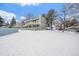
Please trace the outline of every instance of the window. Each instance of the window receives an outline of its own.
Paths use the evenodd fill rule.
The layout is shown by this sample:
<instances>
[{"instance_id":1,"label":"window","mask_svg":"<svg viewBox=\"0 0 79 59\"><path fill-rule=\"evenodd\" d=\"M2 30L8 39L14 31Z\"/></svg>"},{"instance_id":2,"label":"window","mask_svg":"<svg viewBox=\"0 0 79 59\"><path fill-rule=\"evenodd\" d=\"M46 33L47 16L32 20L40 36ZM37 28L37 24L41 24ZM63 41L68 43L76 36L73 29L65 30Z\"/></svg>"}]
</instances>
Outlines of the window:
<instances>
[{"instance_id":1,"label":"window","mask_svg":"<svg viewBox=\"0 0 79 59\"><path fill-rule=\"evenodd\" d=\"M39 25L36 26L39 27Z\"/></svg>"}]
</instances>

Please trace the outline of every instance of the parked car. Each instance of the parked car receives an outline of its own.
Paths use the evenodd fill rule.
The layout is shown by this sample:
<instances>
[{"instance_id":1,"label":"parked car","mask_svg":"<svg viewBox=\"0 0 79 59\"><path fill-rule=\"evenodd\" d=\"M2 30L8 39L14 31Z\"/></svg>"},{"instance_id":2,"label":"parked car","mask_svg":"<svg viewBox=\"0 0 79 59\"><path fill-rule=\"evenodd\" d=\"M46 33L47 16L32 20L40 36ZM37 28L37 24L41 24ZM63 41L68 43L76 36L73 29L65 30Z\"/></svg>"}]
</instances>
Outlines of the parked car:
<instances>
[{"instance_id":1,"label":"parked car","mask_svg":"<svg viewBox=\"0 0 79 59\"><path fill-rule=\"evenodd\" d=\"M51 30L51 28L50 27L46 27L46 30Z\"/></svg>"},{"instance_id":2,"label":"parked car","mask_svg":"<svg viewBox=\"0 0 79 59\"><path fill-rule=\"evenodd\" d=\"M78 32L79 32L79 26L78 24L75 28L75 31Z\"/></svg>"},{"instance_id":3,"label":"parked car","mask_svg":"<svg viewBox=\"0 0 79 59\"><path fill-rule=\"evenodd\" d=\"M79 29L76 29L76 32L79 32Z\"/></svg>"}]
</instances>

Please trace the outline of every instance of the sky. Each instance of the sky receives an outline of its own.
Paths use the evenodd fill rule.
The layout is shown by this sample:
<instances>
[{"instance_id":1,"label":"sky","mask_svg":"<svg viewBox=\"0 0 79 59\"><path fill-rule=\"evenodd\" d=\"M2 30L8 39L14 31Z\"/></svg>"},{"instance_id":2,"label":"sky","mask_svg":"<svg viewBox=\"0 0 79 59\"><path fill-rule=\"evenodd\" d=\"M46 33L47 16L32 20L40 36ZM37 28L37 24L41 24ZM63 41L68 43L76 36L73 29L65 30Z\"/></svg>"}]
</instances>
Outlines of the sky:
<instances>
[{"instance_id":1,"label":"sky","mask_svg":"<svg viewBox=\"0 0 79 59\"><path fill-rule=\"evenodd\" d=\"M36 4L32 3L33 4L29 3L31 4L27 3L0 3L0 16L2 16L7 19L11 19L14 15L16 18L16 20L20 20L23 16L25 16L29 13L30 13L35 16L38 16L44 13L49 13L47 12L51 9L55 9L56 11L60 11L62 9L63 5L62 3L34 3Z\"/></svg>"}]
</instances>

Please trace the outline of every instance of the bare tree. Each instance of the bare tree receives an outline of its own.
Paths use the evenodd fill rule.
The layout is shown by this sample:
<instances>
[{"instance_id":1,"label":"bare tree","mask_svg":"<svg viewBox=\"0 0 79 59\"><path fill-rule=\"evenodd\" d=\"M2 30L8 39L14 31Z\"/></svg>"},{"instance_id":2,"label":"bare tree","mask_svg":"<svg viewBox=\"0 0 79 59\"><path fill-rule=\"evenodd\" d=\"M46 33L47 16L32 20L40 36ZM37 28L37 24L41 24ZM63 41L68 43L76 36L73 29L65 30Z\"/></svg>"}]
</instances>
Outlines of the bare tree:
<instances>
[{"instance_id":1,"label":"bare tree","mask_svg":"<svg viewBox=\"0 0 79 59\"><path fill-rule=\"evenodd\" d=\"M79 3L67 3L69 4L65 3L67 4L63 4L63 13L62 11L63 15L63 27L62 25L63 29L64 32L65 29L65 25L66 25L65 21L66 21L68 15L73 15L79 12Z\"/></svg>"},{"instance_id":2,"label":"bare tree","mask_svg":"<svg viewBox=\"0 0 79 59\"><path fill-rule=\"evenodd\" d=\"M68 8L69 13L72 14L79 13L79 3L70 3L66 5Z\"/></svg>"},{"instance_id":3,"label":"bare tree","mask_svg":"<svg viewBox=\"0 0 79 59\"><path fill-rule=\"evenodd\" d=\"M70 8L71 8L69 3L67 6L67 2L66 4L63 4L62 14L63 16L63 21L62 28L64 33L65 27L65 22L69 13Z\"/></svg>"}]
</instances>

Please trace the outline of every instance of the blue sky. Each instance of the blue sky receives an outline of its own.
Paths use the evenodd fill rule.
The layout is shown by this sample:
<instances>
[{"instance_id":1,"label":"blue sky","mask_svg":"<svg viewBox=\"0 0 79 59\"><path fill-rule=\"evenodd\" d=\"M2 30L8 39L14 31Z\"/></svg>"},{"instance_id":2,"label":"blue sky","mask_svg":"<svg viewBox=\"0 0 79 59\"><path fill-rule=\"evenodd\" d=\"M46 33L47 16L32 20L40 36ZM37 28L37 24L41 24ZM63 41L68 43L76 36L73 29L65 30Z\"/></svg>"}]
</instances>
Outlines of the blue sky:
<instances>
[{"instance_id":1,"label":"blue sky","mask_svg":"<svg viewBox=\"0 0 79 59\"><path fill-rule=\"evenodd\" d=\"M14 13L16 15L16 19L19 20L21 16L24 16L28 14L29 13L31 13L35 16L39 16L40 14L47 13L49 9L55 9L56 11L60 11L62 8L63 4L61 3L41 3L37 5L35 5L29 4L31 5L25 4L23 5L19 3L18 4L14 3L13 4L11 3L0 3L0 10L6 11L7 12Z\"/></svg>"}]
</instances>

